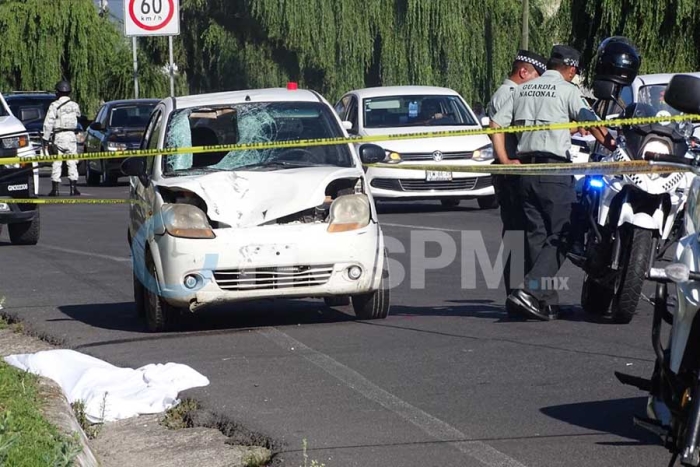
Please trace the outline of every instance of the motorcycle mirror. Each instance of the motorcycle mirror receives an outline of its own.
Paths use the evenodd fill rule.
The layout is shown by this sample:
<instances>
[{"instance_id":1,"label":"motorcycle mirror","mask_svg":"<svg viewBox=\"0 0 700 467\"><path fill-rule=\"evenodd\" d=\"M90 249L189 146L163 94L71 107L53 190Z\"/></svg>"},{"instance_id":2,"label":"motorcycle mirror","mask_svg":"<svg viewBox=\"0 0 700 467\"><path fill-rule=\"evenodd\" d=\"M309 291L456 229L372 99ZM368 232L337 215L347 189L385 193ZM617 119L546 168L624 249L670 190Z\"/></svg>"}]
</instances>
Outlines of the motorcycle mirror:
<instances>
[{"instance_id":1,"label":"motorcycle mirror","mask_svg":"<svg viewBox=\"0 0 700 467\"><path fill-rule=\"evenodd\" d=\"M679 263L671 263L664 268L666 274L669 279L676 283L688 282L690 278L690 269L685 264Z\"/></svg>"},{"instance_id":2,"label":"motorcycle mirror","mask_svg":"<svg viewBox=\"0 0 700 467\"><path fill-rule=\"evenodd\" d=\"M666 103L675 109L688 114L695 114L700 112L700 78L688 75L679 74L672 77L667 87L664 95L664 99Z\"/></svg>"}]
</instances>

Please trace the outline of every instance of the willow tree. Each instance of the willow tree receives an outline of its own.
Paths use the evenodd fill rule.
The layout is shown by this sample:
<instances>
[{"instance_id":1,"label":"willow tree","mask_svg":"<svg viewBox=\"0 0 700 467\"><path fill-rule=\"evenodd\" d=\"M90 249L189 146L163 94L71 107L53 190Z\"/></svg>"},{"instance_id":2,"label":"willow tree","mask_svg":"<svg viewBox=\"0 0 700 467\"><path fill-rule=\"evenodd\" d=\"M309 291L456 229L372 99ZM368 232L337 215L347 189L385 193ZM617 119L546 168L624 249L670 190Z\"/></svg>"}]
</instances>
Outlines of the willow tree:
<instances>
[{"instance_id":1,"label":"willow tree","mask_svg":"<svg viewBox=\"0 0 700 467\"><path fill-rule=\"evenodd\" d=\"M182 0L182 34L176 39L176 57L187 72L191 92L213 91L284 85L287 80L296 80L302 86L316 89L332 100L353 88L376 85L411 84L443 85L456 89L469 100L484 100L503 78L520 44L521 0L186 0ZM546 54L553 43L554 37L546 27L541 5L552 0L531 1L531 48ZM163 41L151 40L151 57L161 62L167 50Z\"/></svg>"},{"instance_id":2,"label":"willow tree","mask_svg":"<svg viewBox=\"0 0 700 467\"><path fill-rule=\"evenodd\" d=\"M0 52L0 90L24 90L51 89L59 79L69 79L74 89L74 97L81 105L85 114L94 112L100 99L107 100L129 97L131 90L131 51L122 34L110 20L99 16L92 0L0 0L0 36L3 42ZM143 70L142 86L145 94L163 96L167 94L167 77L153 67L145 66Z\"/></svg>"},{"instance_id":3,"label":"willow tree","mask_svg":"<svg viewBox=\"0 0 700 467\"><path fill-rule=\"evenodd\" d=\"M569 0L563 2L559 13L561 26L572 29L561 31L568 36L571 42L583 52L584 65L592 63L597 47L604 38L615 35L625 36L637 45L642 55L642 66L641 73L676 72L697 71L700 67L700 49L696 46L700 40L700 12L697 7L697 0Z\"/></svg>"}]
</instances>

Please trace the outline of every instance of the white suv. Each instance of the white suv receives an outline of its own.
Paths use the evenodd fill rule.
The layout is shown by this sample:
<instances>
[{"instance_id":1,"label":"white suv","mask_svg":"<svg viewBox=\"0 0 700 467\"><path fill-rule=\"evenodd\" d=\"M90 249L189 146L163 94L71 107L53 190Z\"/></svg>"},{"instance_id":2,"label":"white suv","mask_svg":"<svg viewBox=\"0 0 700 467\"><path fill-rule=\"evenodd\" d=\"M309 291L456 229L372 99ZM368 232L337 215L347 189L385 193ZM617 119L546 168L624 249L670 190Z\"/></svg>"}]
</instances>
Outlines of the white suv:
<instances>
[{"instance_id":1,"label":"white suv","mask_svg":"<svg viewBox=\"0 0 700 467\"><path fill-rule=\"evenodd\" d=\"M39 181L38 164L30 162L19 164L3 164L3 159L7 158L26 157L30 158L34 156L35 152L26 129L20 120L13 115L3 96L0 94L0 230L3 224L8 224L9 237L13 244L32 245L38 243L40 231L40 219L37 205L31 204L19 204L3 202L3 198L29 198L38 196Z\"/></svg>"},{"instance_id":2,"label":"white suv","mask_svg":"<svg viewBox=\"0 0 700 467\"><path fill-rule=\"evenodd\" d=\"M356 315L363 319L385 318L389 311L388 269L383 237L360 158L351 144L268 149L128 158L121 167L130 178L132 205L130 212L129 239L133 254L135 302L151 331L166 331L181 313L210 305L265 298L324 298L329 306L352 304ZM288 89L265 89L168 98L156 105L140 147L155 150L169 148L264 142L277 142L347 136L334 110L321 95L292 86ZM376 163L385 157L382 148L368 144L360 149L364 163Z\"/></svg>"}]
</instances>

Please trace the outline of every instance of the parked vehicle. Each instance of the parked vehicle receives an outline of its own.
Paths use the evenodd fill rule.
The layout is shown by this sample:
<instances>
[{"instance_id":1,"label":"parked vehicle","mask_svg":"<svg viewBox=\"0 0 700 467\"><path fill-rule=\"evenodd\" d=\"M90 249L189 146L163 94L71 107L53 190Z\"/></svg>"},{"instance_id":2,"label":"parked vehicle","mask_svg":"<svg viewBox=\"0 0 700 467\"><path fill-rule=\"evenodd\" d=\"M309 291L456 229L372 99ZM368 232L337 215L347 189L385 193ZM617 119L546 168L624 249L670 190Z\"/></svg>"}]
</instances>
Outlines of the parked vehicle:
<instances>
[{"instance_id":1,"label":"parked vehicle","mask_svg":"<svg viewBox=\"0 0 700 467\"><path fill-rule=\"evenodd\" d=\"M624 384L634 386L648 393L648 399L645 417L634 417L635 424L659 436L673 456L669 465L673 466L679 458L682 465L697 467L700 463L700 346L700 328L697 323L700 306L700 244L697 239L700 231L700 178L695 177L689 192L688 205L682 225L682 235L675 253L675 262L663 268L651 268L648 278L657 282L652 327L652 343L656 358L654 369L650 380L616 372L617 379ZM700 78L680 74L672 78L667 90L667 103L686 113L700 114ZM692 165L694 174L700 174L700 155L696 153L683 161ZM672 306L668 296L668 285L675 283L676 307ZM655 156L654 159L666 162L673 159ZM668 335L667 346L662 344L663 335ZM669 324L671 328L667 334L663 323Z\"/></svg>"},{"instance_id":2,"label":"parked vehicle","mask_svg":"<svg viewBox=\"0 0 700 467\"><path fill-rule=\"evenodd\" d=\"M619 323L628 323L632 320L640 298L643 282L659 251L659 247L674 240L673 232L679 228L676 219L685 206L687 180L683 172L662 174L653 173L586 177L582 198L589 225L584 259L573 259L586 273L582 290L581 305L586 312L597 315L607 315L609 310L613 321ZM681 163L689 149L685 139L692 135L692 125L670 123L624 126L617 128L617 148L614 153L598 157L598 161L620 162L645 159L651 154L662 154ZM636 102L625 108L621 117L626 118L664 116L666 111L658 101L655 105ZM596 97L606 101L616 100L612 87L604 83L596 87Z\"/></svg>"},{"instance_id":3,"label":"parked vehicle","mask_svg":"<svg viewBox=\"0 0 700 467\"><path fill-rule=\"evenodd\" d=\"M372 136L390 134L406 134L481 128L481 124L465 100L453 89L425 86L398 86L361 89L348 92L335 104L335 109L350 134L364 136ZM390 168L368 168L367 175L373 196L377 199L410 200L440 200L445 206L457 206L462 199L476 199L481 208L496 208L497 204L491 176L486 174L464 172L405 170ZM398 167L409 165L454 165L463 166L491 164L494 160L491 142L487 135L475 135L386 141L377 143Z\"/></svg>"},{"instance_id":4,"label":"parked vehicle","mask_svg":"<svg viewBox=\"0 0 700 467\"><path fill-rule=\"evenodd\" d=\"M123 162L123 172L130 176L130 220L128 234L133 255L134 295L138 311L145 316L150 331L165 331L182 312L194 312L208 305L267 298L323 298L329 306L351 303L358 318L381 319L388 315L390 303L384 239L362 164L384 161L385 151L376 145L362 145L359 158L351 143L331 146L300 147L129 158ZM263 89L169 98L158 103L146 128L142 148L148 149L348 137L331 105L316 92L291 89Z\"/></svg>"},{"instance_id":5,"label":"parked vehicle","mask_svg":"<svg viewBox=\"0 0 700 467\"><path fill-rule=\"evenodd\" d=\"M28 132L20 120L13 115L3 96L0 93L0 230L3 224L7 224L11 243L21 245L32 245L38 243L40 235L40 213L37 205L31 204L20 204L3 202L3 198L33 198L38 196L39 176L37 164L32 162L17 164L3 164L3 159L21 156L32 158L35 154Z\"/></svg>"},{"instance_id":6,"label":"parked vehicle","mask_svg":"<svg viewBox=\"0 0 700 467\"><path fill-rule=\"evenodd\" d=\"M13 115L19 119L28 131L32 146L36 154L40 154L42 147L43 124L50 104L57 99L56 95L52 92L40 91L15 91L6 95L5 99ZM82 117L79 122L79 132L77 133L78 143L78 153L82 152L83 145L85 138L86 117ZM85 175L85 161L78 161L78 170L80 175ZM68 170L64 163L64 176ZM39 164L49 166L50 163Z\"/></svg>"},{"instance_id":7,"label":"parked vehicle","mask_svg":"<svg viewBox=\"0 0 700 467\"><path fill-rule=\"evenodd\" d=\"M138 149L147 123L158 99L133 99L106 102L99 110L94 121L88 128L84 144L85 152L90 153ZM124 175L121 172L121 164L124 158L111 158L107 159L89 160L86 165L86 179L89 186L104 184L112 185L117 183L119 177Z\"/></svg>"}]
</instances>

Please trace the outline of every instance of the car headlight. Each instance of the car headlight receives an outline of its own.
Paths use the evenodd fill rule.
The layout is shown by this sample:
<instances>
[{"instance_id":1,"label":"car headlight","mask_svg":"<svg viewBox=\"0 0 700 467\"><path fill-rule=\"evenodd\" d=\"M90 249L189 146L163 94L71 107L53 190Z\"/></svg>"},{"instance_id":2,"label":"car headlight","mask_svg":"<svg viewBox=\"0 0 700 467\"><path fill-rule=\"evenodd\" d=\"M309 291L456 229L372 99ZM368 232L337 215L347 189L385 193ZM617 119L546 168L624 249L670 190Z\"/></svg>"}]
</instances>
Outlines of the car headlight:
<instances>
[{"instance_id":1,"label":"car headlight","mask_svg":"<svg viewBox=\"0 0 700 467\"><path fill-rule=\"evenodd\" d=\"M393 151L387 150L385 150L386 156L385 160L382 162L391 164L394 163L398 163L402 161L401 155L398 153Z\"/></svg>"},{"instance_id":2,"label":"car headlight","mask_svg":"<svg viewBox=\"0 0 700 467\"><path fill-rule=\"evenodd\" d=\"M493 147L490 145L474 151L472 158L474 160L480 162L486 161L494 159Z\"/></svg>"},{"instance_id":3,"label":"car headlight","mask_svg":"<svg viewBox=\"0 0 700 467\"><path fill-rule=\"evenodd\" d=\"M175 237L188 238L199 238L206 239L215 238L215 235L209 223L206 215L202 210L195 206L188 204L165 204L161 211L165 229L171 235Z\"/></svg>"},{"instance_id":4,"label":"car headlight","mask_svg":"<svg viewBox=\"0 0 700 467\"><path fill-rule=\"evenodd\" d=\"M107 145L107 149L110 151L123 151L127 150L127 145L126 143L112 142L108 142Z\"/></svg>"},{"instance_id":5,"label":"car headlight","mask_svg":"<svg viewBox=\"0 0 700 467\"><path fill-rule=\"evenodd\" d=\"M333 201L330 208L330 224L328 228L328 232L344 232L359 229L368 225L370 220L370 204L367 196L360 194L342 196Z\"/></svg>"},{"instance_id":6,"label":"car headlight","mask_svg":"<svg viewBox=\"0 0 700 467\"><path fill-rule=\"evenodd\" d=\"M29 144L29 139L28 135L21 135L19 136L2 138L1 143L3 149L15 149L27 147Z\"/></svg>"}]
</instances>

